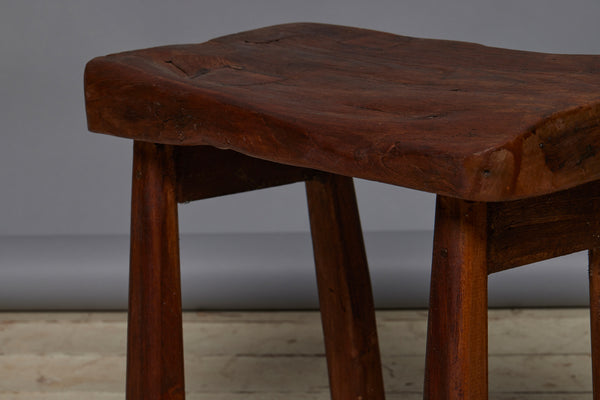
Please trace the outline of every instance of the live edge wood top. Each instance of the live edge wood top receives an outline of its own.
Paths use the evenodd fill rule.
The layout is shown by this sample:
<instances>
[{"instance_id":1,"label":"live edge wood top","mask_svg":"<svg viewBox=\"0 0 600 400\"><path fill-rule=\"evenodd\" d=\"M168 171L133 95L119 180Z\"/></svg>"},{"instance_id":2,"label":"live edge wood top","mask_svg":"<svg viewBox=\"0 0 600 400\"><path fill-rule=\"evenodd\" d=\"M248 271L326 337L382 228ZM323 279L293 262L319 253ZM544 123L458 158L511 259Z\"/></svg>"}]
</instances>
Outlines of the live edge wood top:
<instances>
[{"instance_id":1,"label":"live edge wood top","mask_svg":"<svg viewBox=\"0 0 600 400\"><path fill-rule=\"evenodd\" d=\"M414 38L354 28L319 24L300 23L269 27L218 38L202 44L166 46L99 57L88 63L84 79L89 130L145 141L177 145L209 145L276 162L384 182L469 200L502 201L554 192L600 178L600 56L546 54L493 48L470 43Z\"/></svg>"}]
</instances>

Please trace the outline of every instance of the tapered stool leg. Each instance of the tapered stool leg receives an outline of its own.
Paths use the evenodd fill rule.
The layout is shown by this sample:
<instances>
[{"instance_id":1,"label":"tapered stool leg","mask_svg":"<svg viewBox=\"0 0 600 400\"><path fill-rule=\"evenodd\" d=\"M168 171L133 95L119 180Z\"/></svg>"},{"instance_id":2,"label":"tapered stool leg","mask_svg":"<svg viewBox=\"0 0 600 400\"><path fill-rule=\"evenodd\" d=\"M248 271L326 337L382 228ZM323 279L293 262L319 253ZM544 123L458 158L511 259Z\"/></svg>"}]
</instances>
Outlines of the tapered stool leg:
<instances>
[{"instance_id":1,"label":"tapered stool leg","mask_svg":"<svg viewBox=\"0 0 600 400\"><path fill-rule=\"evenodd\" d=\"M306 182L313 245L317 275L322 323L324 332L332 400L361 399L384 399L384 391L373 301L368 268L352 178L327 174Z\"/></svg>"},{"instance_id":2,"label":"tapered stool leg","mask_svg":"<svg viewBox=\"0 0 600 400\"><path fill-rule=\"evenodd\" d=\"M593 400L600 400L600 248L589 249L589 277L590 311L591 335L592 368L593 386Z\"/></svg>"},{"instance_id":3,"label":"tapered stool leg","mask_svg":"<svg viewBox=\"0 0 600 400\"><path fill-rule=\"evenodd\" d=\"M130 273L127 366L127 385L126 392L128 400L183 400L185 396L184 385L183 347L178 237L177 205L174 192L175 176L171 147L135 141L134 151L131 226Z\"/></svg>"},{"instance_id":4,"label":"tapered stool leg","mask_svg":"<svg viewBox=\"0 0 600 400\"><path fill-rule=\"evenodd\" d=\"M437 200L429 313L424 398L429 400L450 399L487 399L487 275L486 252L486 203L475 203L439 196Z\"/></svg>"}]
</instances>

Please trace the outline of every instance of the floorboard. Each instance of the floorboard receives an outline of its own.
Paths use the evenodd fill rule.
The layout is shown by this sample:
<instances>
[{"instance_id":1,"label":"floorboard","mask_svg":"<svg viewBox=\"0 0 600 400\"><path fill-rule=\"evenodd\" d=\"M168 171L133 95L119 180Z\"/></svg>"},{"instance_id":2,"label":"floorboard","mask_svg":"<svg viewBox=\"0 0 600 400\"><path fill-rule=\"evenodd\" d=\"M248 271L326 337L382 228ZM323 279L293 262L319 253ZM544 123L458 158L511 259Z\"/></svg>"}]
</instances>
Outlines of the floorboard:
<instances>
[{"instance_id":1,"label":"floorboard","mask_svg":"<svg viewBox=\"0 0 600 400\"><path fill-rule=\"evenodd\" d=\"M184 314L184 329L188 399L247 400L266 399L316 400L328 398L327 377L319 317L316 312L223 312L217 313L189 312ZM122 313L0 313L0 400L33 400L78 399L103 400L122 399L124 386L126 316ZM490 336L490 399L570 400L591 398L591 379L589 345L589 313L587 309L526 309L522 310L493 310L489 312ZM381 311L377 314L388 399L417 399L421 397L425 349L426 311Z\"/></svg>"}]
</instances>

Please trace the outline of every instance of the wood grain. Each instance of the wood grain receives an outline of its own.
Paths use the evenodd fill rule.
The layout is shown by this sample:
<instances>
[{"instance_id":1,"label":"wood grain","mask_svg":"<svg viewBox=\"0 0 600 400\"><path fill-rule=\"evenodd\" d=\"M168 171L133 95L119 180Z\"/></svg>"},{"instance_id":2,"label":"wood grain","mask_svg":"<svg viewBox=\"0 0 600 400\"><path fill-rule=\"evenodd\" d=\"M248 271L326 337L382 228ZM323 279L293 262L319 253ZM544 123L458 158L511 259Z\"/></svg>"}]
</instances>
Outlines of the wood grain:
<instances>
[{"instance_id":1,"label":"wood grain","mask_svg":"<svg viewBox=\"0 0 600 400\"><path fill-rule=\"evenodd\" d=\"M596 218L600 196L600 176L600 56L544 54L493 48L468 43L412 38L353 28L319 24L286 24L222 37L203 44L167 46L100 57L87 64L85 76L86 110L91 131L135 139L128 384L128 398L183 399L183 377L176 203L308 179L307 191L333 399L383 398L379 354L367 264L351 178L358 177L438 193L432 274L425 393L425 398L480 399L487 397L487 273L588 248L599 248L600 229ZM596 296L595 250L590 251L591 297Z\"/></svg>"},{"instance_id":2,"label":"wood grain","mask_svg":"<svg viewBox=\"0 0 600 400\"><path fill-rule=\"evenodd\" d=\"M130 275L127 359L127 400L181 400L185 399L184 382L183 347L178 236L177 205L175 197L175 174L172 149L168 146L135 141L134 147L131 225Z\"/></svg>"},{"instance_id":3,"label":"wood grain","mask_svg":"<svg viewBox=\"0 0 600 400\"><path fill-rule=\"evenodd\" d=\"M476 203L438 196L436 206L436 213L428 327L424 398L433 400L446 399L487 399L488 388L487 311L486 219L487 215L485 203Z\"/></svg>"},{"instance_id":4,"label":"wood grain","mask_svg":"<svg viewBox=\"0 0 600 400\"><path fill-rule=\"evenodd\" d=\"M327 385L325 360L319 314L315 312L263 312L193 313L184 313L184 329L186 341L186 362L189 399L251 400L325 400L330 398ZM122 339L127 318L124 313L106 314L53 313L42 315L36 313L0 314L0 346L4 354L0 354L0 400L26 400L123 399L125 384L125 344ZM494 310L490 311L490 398L497 400L576 400L591 399L592 382L589 367L589 325L587 309ZM425 344L423 338L427 315L424 310L382 311L377 313L388 400L421 399Z\"/></svg>"},{"instance_id":5,"label":"wood grain","mask_svg":"<svg viewBox=\"0 0 600 400\"><path fill-rule=\"evenodd\" d=\"M590 302L591 346L592 363L593 395L593 400L600 400L600 248L597 247L589 250L589 280Z\"/></svg>"},{"instance_id":6,"label":"wood grain","mask_svg":"<svg viewBox=\"0 0 600 400\"><path fill-rule=\"evenodd\" d=\"M352 178L335 175L324 175L308 181L306 185L320 305L327 357L332 400L361 399L383 400L385 398L372 292L362 233Z\"/></svg>"},{"instance_id":7,"label":"wood grain","mask_svg":"<svg viewBox=\"0 0 600 400\"><path fill-rule=\"evenodd\" d=\"M86 67L85 86L88 127L93 131L142 140L180 145L206 145L233 150L262 159L399 185L459 198L483 201L500 201L550 193L600 178L600 92L600 56L546 54L500 49L468 43L407 37L354 28L317 24L287 24L231 35L200 44L168 46L111 55L92 60Z\"/></svg>"},{"instance_id":8,"label":"wood grain","mask_svg":"<svg viewBox=\"0 0 600 400\"><path fill-rule=\"evenodd\" d=\"M487 204L488 216L488 272L492 273L600 246L600 182L596 181L567 190L543 196L520 200Z\"/></svg>"},{"instance_id":9,"label":"wood grain","mask_svg":"<svg viewBox=\"0 0 600 400\"><path fill-rule=\"evenodd\" d=\"M275 163L254 158L229 150L222 150L208 146L173 146L177 183L176 190L178 202L186 202L247 191L272 187L306 180L318 173L318 171Z\"/></svg>"},{"instance_id":10,"label":"wood grain","mask_svg":"<svg viewBox=\"0 0 600 400\"><path fill-rule=\"evenodd\" d=\"M265 354L282 357L307 356L324 357L323 334L319 312L307 311L286 311L270 312L252 311L248 312L184 312L183 317L186 353L197 357L239 355L259 356ZM124 356L126 351L126 316L122 313L12 313L0 314L0 345L2 356L51 353L113 355ZM503 357L509 354L531 357L538 355L587 355L590 351L590 335L589 310L584 308L567 309L553 308L549 309L489 309L489 355ZM376 314L380 348L383 356L416 356L422 359L425 353L427 310L378 310ZM583 371L585 375L590 370L588 365Z\"/></svg>"}]
</instances>

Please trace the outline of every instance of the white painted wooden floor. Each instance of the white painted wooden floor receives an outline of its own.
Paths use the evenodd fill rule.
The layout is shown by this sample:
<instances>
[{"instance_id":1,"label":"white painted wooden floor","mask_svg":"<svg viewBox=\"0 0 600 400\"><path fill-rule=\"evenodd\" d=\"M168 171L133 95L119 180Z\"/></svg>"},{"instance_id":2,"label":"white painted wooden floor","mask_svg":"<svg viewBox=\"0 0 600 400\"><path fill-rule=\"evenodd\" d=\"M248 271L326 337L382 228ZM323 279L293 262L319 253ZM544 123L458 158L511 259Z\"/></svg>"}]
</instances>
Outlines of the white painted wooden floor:
<instances>
[{"instance_id":1,"label":"white painted wooden floor","mask_svg":"<svg viewBox=\"0 0 600 400\"><path fill-rule=\"evenodd\" d=\"M328 399L327 377L319 315L314 312L230 312L226 313L185 313L184 327L188 400L274 400L278 399L295 400ZM0 318L0 400L73 400L78 399L109 400L124 399L125 344L126 325L124 313L49 313L1 313ZM539 309L535 310L491 310L489 314L490 398L502 400L514 399L559 400L591 399L591 378L588 309ZM425 311L379 311L378 315L379 331L388 399L421 399L424 362L426 319Z\"/></svg>"}]
</instances>

